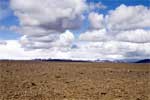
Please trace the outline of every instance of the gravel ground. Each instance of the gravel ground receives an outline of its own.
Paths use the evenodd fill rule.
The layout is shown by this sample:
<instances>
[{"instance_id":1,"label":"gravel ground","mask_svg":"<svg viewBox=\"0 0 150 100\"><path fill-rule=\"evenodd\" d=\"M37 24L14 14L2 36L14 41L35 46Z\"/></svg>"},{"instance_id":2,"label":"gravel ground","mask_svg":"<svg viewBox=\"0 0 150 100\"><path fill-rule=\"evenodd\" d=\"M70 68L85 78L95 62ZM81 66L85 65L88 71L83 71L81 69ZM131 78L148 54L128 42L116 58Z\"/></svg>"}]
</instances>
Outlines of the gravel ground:
<instances>
[{"instance_id":1,"label":"gravel ground","mask_svg":"<svg viewBox=\"0 0 150 100\"><path fill-rule=\"evenodd\" d=\"M82 62L84 63L78 62L50 62L28 61L0 61L0 100L150 100L150 64L134 64L112 63L90 63Z\"/></svg>"}]
</instances>

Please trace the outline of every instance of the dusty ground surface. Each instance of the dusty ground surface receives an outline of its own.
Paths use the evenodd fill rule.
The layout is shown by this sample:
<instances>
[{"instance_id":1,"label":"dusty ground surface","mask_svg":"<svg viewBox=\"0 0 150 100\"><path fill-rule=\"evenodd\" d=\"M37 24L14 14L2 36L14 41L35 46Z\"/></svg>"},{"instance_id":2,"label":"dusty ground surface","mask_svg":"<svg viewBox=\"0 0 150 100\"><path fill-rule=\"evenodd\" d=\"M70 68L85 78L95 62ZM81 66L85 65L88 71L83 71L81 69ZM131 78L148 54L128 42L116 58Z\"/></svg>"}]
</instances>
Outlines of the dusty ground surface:
<instances>
[{"instance_id":1,"label":"dusty ground surface","mask_svg":"<svg viewBox=\"0 0 150 100\"><path fill-rule=\"evenodd\" d=\"M69 63L51 62L47 62L25 61L0 61L0 100L150 100L150 64L123 64L103 63Z\"/></svg>"}]
</instances>

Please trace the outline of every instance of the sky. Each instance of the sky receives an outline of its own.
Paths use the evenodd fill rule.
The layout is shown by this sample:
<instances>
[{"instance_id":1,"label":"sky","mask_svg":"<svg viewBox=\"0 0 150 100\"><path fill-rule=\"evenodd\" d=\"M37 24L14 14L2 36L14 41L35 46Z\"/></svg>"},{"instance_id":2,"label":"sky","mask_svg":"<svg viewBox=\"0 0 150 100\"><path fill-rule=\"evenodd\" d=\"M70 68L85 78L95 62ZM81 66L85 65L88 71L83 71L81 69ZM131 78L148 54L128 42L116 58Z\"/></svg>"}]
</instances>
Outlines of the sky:
<instances>
[{"instance_id":1,"label":"sky","mask_svg":"<svg viewBox=\"0 0 150 100\"><path fill-rule=\"evenodd\" d=\"M0 0L0 59L27 59L52 58L63 59L86 60L96 60L98 59L105 60L136 59L145 59L150 58L150 0L58 0Z\"/></svg>"}]
</instances>

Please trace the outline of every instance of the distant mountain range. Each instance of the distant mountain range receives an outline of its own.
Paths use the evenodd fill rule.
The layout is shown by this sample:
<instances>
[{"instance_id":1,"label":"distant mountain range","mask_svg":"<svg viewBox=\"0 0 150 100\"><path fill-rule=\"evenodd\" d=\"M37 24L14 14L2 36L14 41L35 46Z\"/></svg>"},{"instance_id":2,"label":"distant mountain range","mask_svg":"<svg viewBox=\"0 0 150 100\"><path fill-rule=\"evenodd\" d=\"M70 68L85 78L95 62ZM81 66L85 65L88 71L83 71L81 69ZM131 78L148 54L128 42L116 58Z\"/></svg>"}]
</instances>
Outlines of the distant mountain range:
<instances>
[{"instance_id":1,"label":"distant mountain range","mask_svg":"<svg viewBox=\"0 0 150 100\"><path fill-rule=\"evenodd\" d=\"M64 59L33 59L36 61L49 61L62 62L105 62L118 63L150 63L150 59L134 60L99 60L101 59L95 60L78 60Z\"/></svg>"},{"instance_id":2,"label":"distant mountain range","mask_svg":"<svg viewBox=\"0 0 150 100\"><path fill-rule=\"evenodd\" d=\"M140 60L134 63L150 63L150 59L142 59L144 60Z\"/></svg>"},{"instance_id":3,"label":"distant mountain range","mask_svg":"<svg viewBox=\"0 0 150 100\"><path fill-rule=\"evenodd\" d=\"M36 61L49 61L62 62L92 62L89 60L77 60L65 59L33 59Z\"/></svg>"},{"instance_id":4,"label":"distant mountain range","mask_svg":"<svg viewBox=\"0 0 150 100\"><path fill-rule=\"evenodd\" d=\"M54 59L48 58L50 59L31 59L34 61L43 61L58 62L95 62L110 63L150 63L150 59L143 59L139 60L135 59L128 59L114 60L103 60L99 59L95 60L79 60L65 59ZM11 61L12 60L13 61L13 59L1 59L1 61ZM18 61L19 60L14 60L14 61ZM20 59L19 61L21 61ZM27 61L29 61L28 59Z\"/></svg>"}]
</instances>

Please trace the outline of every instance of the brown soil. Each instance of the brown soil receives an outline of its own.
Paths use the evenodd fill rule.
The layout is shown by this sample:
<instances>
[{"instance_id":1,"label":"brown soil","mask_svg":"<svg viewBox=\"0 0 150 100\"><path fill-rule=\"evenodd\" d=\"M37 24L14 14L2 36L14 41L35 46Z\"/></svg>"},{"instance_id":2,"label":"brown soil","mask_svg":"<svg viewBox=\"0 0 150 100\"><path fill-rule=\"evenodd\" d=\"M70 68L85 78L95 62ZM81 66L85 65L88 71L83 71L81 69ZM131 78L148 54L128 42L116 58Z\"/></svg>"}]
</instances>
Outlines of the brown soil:
<instances>
[{"instance_id":1,"label":"brown soil","mask_svg":"<svg viewBox=\"0 0 150 100\"><path fill-rule=\"evenodd\" d=\"M26 61L0 61L0 100L150 100L150 64L127 64L115 63L117 64L109 63L91 63L63 62L48 62Z\"/></svg>"}]
</instances>

